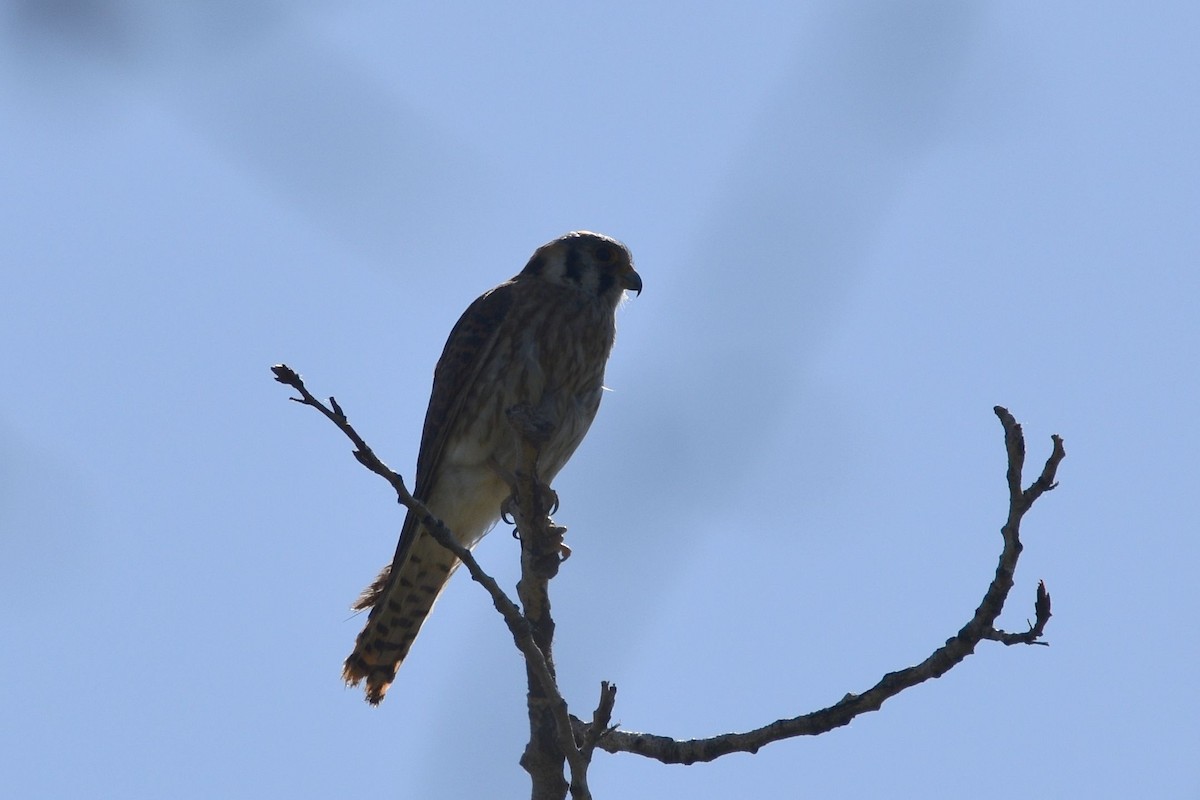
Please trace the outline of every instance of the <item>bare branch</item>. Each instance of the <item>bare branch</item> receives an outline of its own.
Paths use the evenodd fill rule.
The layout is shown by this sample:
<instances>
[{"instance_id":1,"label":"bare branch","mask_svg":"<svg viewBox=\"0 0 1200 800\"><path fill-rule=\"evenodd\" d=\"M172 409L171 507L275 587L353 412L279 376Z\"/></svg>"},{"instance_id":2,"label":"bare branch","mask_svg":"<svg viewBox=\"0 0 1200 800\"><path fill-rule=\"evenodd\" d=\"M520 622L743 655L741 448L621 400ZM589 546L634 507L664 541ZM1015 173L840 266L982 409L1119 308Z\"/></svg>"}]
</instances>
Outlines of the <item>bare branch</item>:
<instances>
[{"instance_id":1,"label":"bare branch","mask_svg":"<svg viewBox=\"0 0 1200 800\"><path fill-rule=\"evenodd\" d=\"M581 740L581 750L586 758L590 761L594 749L602 738L617 728L611 725L611 718L615 705L617 686L606 681L601 681L600 700L593 714L593 719L590 725L581 725L578 735Z\"/></svg>"},{"instance_id":2,"label":"bare branch","mask_svg":"<svg viewBox=\"0 0 1200 800\"><path fill-rule=\"evenodd\" d=\"M994 629L984 632L984 638L998 641L1006 645L1025 644L1031 644L1049 646L1047 642L1038 641L1043 634L1045 627L1051 616L1051 599L1043 581L1039 581L1035 603L1035 621L1029 625L1029 630L1022 633L1010 633Z\"/></svg>"},{"instance_id":3,"label":"bare branch","mask_svg":"<svg viewBox=\"0 0 1200 800\"><path fill-rule=\"evenodd\" d=\"M524 609L519 609L443 524L409 493L401 477L385 465L351 426L341 406L331 396L328 407L309 392L298 374L282 364L272 368L277 381L294 388L301 396L292 400L318 409L355 444L354 456L362 465L390 482L400 503L419 516L427 530L465 565L474 580L482 585L505 620L527 664L531 739L520 762L532 776L534 798L563 798L568 789L575 800L591 800L586 773L596 747L609 752L630 752L668 763L692 764L735 752L755 752L764 745L787 738L820 734L849 723L858 715L880 709L884 702L907 688L941 676L968 657L981 640L994 640L1006 645L1039 644L1051 615L1051 598L1043 582L1038 584L1034 620L1023 633L1009 633L994 627L1013 586L1015 570L1023 547L1019 535L1022 517L1043 494L1056 488L1056 472L1065 455L1062 439L1054 434L1052 451L1038 478L1026 488L1021 484L1026 452L1022 428L1007 410L998 406L994 410L1003 427L1007 459L1008 515L1001 529L1003 546L993 578L971 620L920 664L886 674L862 694L849 694L828 707L807 714L779 720L750 731L689 740L618 730L611 722L617 688L605 681L590 724L572 716L557 686L552 651L554 624L550 611L548 584L569 552L563 543L564 528L554 525L548 514L557 507L557 497L537 476L536 465L547 422L528 406L510 408L508 416L522 443L516 471L509 478L514 491L504 510L516 523L522 546L522 576L517 591ZM563 779L564 763L569 768L570 783Z\"/></svg>"},{"instance_id":4,"label":"bare branch","mask_svg":"<svg viewBox=\"0 0 1200 800\"><path fill-rule=\"evenodd\" d=\"M348 421L342 409L331 396L329 407L315 398L297 373L285 365L271 367L277 381L293 388L302 395L291 400L317 409L340 429L355 445L354 456L359 463L388 482L396 493L398 502L421 517L422 522L437 542L450 551L461 561L475 581L481 584L491 597L495 607L505 619L517 645L532 669L543 679L553 684L552 673L533 640L529 625L514 602L508 597L493 578L484 571L468 549L459 544L447 527L430 513L424 504L414 498L408 490L402 477L381 461Z\"/></svg>"},{"instance_id":5,"label":"bare branch","mask_svg":"<svg viewBox=\"0 0 1200 800\"><path fill-rule=\"evenodd\" d=\"M330 397L330 408L313 396L306 388L300 375L286 365L280 364L271 368L276 381L289 386L301 394L300 398L289 398L294 402L310 406L318 410L339 428L356 445L353 454L360 464L387 480L396 492L401 503L408 505L403 499L406 495L411 500L402 478L383 463L349 423L346 416L334 398Z\"/></svg>"},{"instance_id":6,"label":"bare branch","mask_svg":"<svg viewBox=\"0 0 1200 800\"><path fill-rule=\"evenodd\" d=\"M422 524L439 544L451 551L492 598L493 604L504 619L526 663L529 676L531 725L552 741L550 764L556 765L549 781L544 770L534 775L534 797L562 797L566 790L561 767L565 758L572 775L570 790L575 800L591 800L586 778L588 762L576 744L566 703L558 689L550 653L553 630L546 582L556 574L565 529L554 525L547 514L550 507L558 504L553 492L536 478L537 445L541 422L526 408L515 409L509 416L525 444L516 476L515 499L507 508L517 522L522 541L522 579L517 589L526 608L524 614L483 569L470 551L459 543L448 528L409 492L401 476L383 463L348 421L347 415L332 396L327 407L308 390L299 374L282 363L271 368L276 380L301 393L293 401L316 408L354 443L354 458L370 471L384 478L395 491L398 502L420 517ZM522 763L533 754L545 756L546 741L539 741L535 732Z\"/></svg>"},{"instance_id":7,"label":"bare branch","mask_svg":"<svg viewBox=\"0 0 1200 800\"><path fill-rule=\"evenodd\" d=\"M575 800L590 800L591 796L587 781L588 761L575 740L568 708L556 684L552 651L555 626L551 613L548 583L557 574L564 550L563 539L566 529L553 523L548 514L558 505L557 495L536 475L539 449L554 426L531 406L521 405L507 409L507 417L517 434L521 445L513 481L513 493L504 508L515 522L522 546L521 575L517 590L536 645L544 656L550 675L549 681L530 672L528 679L528 709L530 724L530 739L520 762L532 778L534 798L559 798L568 787L563 778L564 760L570 773L569 791Z\"/></svg>"},{"instance_id":8,"label":"bare branch","mask_svg":"<svg viewBox=\"0 0 1200 800\"><path fill-rule=\"evenodd\" d=\"M798 736L821 734L847 724L862 713L878 710L884 702L909 687L943 675L970 655L981 640L990 639L1009 644L1037 644L1051 615L1049 594L1041 583L1035 605L1036 620L1027 633L1013 634L997 630L994 625L1013 585L1013 576L1022 547L1018 531L1024 514L1042 494L1054 488L1056 471L1065 454L1060 436L1052 436L1053 447L1040 476L1026 489L1021 488L1026 446L1020 426L1006 409L998 406L994 409L1003 426L1008 459L1007 478L1010 499L1008 516L1002 529L1003 545L994 577L973 617L941 647L917 665L886 674L874 686L860 694L849 694L833 705L808 714L780 720L744 733L730 733L702 739L678 740L663 736L614 730L601 735L597 746L608 752L629 752L668 763L689 764L709 761L733 752L755 752L768 743ZM586 742L593 727L575 719L576 735Z\"/></svg>"}]
</instances>

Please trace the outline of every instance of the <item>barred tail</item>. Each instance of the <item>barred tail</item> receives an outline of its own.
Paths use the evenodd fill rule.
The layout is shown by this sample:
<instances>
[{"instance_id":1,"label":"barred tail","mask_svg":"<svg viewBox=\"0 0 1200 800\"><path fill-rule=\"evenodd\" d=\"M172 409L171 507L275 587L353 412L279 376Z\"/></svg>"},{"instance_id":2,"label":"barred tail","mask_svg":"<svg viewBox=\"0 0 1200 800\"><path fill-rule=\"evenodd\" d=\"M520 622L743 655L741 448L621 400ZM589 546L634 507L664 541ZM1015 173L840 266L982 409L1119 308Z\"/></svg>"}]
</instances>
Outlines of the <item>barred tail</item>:
<instances>
[{"instance_id":1,"label":"barred tail","mask_svg":"<svg viewBox=\"0 0 1200 800\"><path fill-rule=\"evenodd\" d=\"M353 687L365 680L366 700L373 705L378 705L383 699L420 629L457 564L457 559L422 530L397 571L394 565L386 566L378 577L360 596L353 606L356 610L371 609L366 625L357 638L354 650L345 660L342 678Z\"/></svg>"}]
</instances>

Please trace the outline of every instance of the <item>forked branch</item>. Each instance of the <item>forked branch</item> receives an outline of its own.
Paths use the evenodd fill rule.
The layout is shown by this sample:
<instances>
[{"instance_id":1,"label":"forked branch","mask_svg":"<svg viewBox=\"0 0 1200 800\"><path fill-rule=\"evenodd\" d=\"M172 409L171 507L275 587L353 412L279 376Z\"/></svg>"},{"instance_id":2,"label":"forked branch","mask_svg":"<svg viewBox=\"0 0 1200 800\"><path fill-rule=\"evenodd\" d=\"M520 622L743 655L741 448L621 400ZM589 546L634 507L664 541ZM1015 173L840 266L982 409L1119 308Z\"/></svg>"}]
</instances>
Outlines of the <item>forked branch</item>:
<instances>
[{"instance_id":1,"label":"forked branch","mask_svg":"<svg viewBox=\"0 0 1200 800\"><path fill-rule=\"evenodd\" d=\"M873 686L860 694L849 694L830 706L804 715L778 720L753 730L698 739L680 740L652 734L613 730L601 736L597 746L610 753L629 752L668 763L685 764L710 761L732 752L754 752L772 742L799 736L818 735L845 725L863 713L878 710L884 702L908 688L942 675L969 656L980 641L987 639L1008 644L1037 644L1051 615L1050 595L1040 582L1035 603L1035 621L1025 633L1006 633L994 627L1013 585L1015 571L1022 548L1019 536L1022 518L1040 496L1056 487L1055 474L1065 454L1061 437L1052 435L1052 450L1038 478L1027 488L1021 488L1026 445L1020 426L1007 410L997 405L994 410L1003 427L1008 461L1009 512L1001 530L1003 543L995 575L974 615L961 629L921 663L885 675ZM577 737L585 736L595 727L575 719Z\"/></svg>"},{"instance_id":2,"label":"forked branch","mask_svg":"<svg viewBox=\"0 0 1200 800\"><path fill-rule=\"evenodd\" d=\"M408 491L402 478L383 463L354 429L333 397L326 406L308 391L299 375L283 364L272 367L276 380L300 392L293 400L318 409L355 444L354 456L361 464L390 483L400 503L418 516L434 538L461 560L475 581L483 586L507 624L528 666L531 740L521 761L533 779L533 798L562 798L568 790L576 800L591 800L586 774L595 750L633 753L668 763L688 764L710 761L733 752L755 752L766 744L793 737L821 734L844 725L910 687L941 676L968 657L983 639L1009 644L1039 644L1051 615L1051 600L1043 582L1039 582L1034 607L1034 620L1025 632L1009 633L994 627L1014 584L1014 575L1021 551L1020 526L1024 516L1042 494L1055 488L1057 470L1065 455L1062 438L1052 435L1052 450L1039 476L1027 487L1022 486L1026 444L1021 427L1007 410L997 405L994 410L1003 428L1007 459L1008 513L1001 530L1003 544L995 574L974 614L961 629L919 664L885 674L876 684L860 694L849 694L826 708L791 718L780 719L750 731L689 740L619 730L610 724L616 697L616 686L604 682L591 723L569 715L567 704L558 690L552 656L553 624L547 586L557 569L564 529L555 526L547 514L557 500L536 476L539 421L527 407L509 409L509 419L524 444L512 480L514 495L504 511L515 519L522 542L522 576L518 591L525 611L517 606L440 521ZM562 775L564 762L571 777L569 784Z\"/></svg>"}]
</instances>

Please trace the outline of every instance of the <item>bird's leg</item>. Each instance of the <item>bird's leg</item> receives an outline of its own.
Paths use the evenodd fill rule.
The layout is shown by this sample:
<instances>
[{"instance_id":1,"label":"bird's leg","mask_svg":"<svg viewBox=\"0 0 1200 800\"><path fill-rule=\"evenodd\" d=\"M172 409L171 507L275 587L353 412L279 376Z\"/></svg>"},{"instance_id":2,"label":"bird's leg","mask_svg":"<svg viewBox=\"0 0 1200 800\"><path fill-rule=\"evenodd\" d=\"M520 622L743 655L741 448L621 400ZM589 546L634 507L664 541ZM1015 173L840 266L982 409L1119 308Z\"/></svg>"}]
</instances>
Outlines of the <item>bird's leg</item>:
<instances>
[{"instance_id":1,"label":"bird's leg","mask_svg":"<svg viewBox=\"0 0 1200 800\"><path fill-rule=\"evenodd\" d=\"M535 467L532 481L536 493L535 502L535 510L549 518L559 510L559 498L557 492L541 480Z\"/></svg>"},{"instance_id":2,"label":"bird's leg","mask_svg":"<svg viewBox=\"0 0 1200 800\"><path fill-rule=\"evenodd\" d=\"M546 519L546 531L551 536L558 553L560 563L566 560L571 554L571 548L565 544L564 538L567 528L555 525L551 515L559 510L559 497L556 491L543 481L538 474L536 454L532 463L531 483L533 490L533 512L535 516Z\"/></svg>"},{"instance_id":3,"label":"bird's leg","mask_svg":"<svg viewBox=\"0 0 1200 800\"><path fill-rule=\"evenodd\" d=\"M537 474L536 466L531 480L535 492L533 512L549 517L559 509L559 498L557 492L543 482ZM517 500L519 481L518 475L506 469L494 458L490 458L488 462L489 467L510 487L510 495L501 503L501 511L502 517L507 524L512 524L513 507Z\"/></svg>"},{"instance_id":4,"label":"bird's leg","mask_svg":"<svg viewBox=\"0 0 1200 800\"><path fill-rule=\"evenodd\" d=\"M535 467L531 482L534 493L533 513L544 517L548 521L547 531L555 538L560 562L567 560L571 554L571 548L562 540L567 528L555 525L550 515L559 509L559 498L557 492L543 482L537 474ZM489 460L489 466L510 488L510 493L501 504L501 518L506 524L517 525L513 532L513 538L521 540L520 526L516 524L522 512L519 496L519 480L517 474L504 468L495 458Z\"/></svg>"},{"instance_id":5,"label":"bird's leg","mask_svg":"<svg viewBox=\"0 0 1200 800\"><path fill-rule=\"evenodd\" d=\"M488 457L488 467L510 488L510 494L501 502L501 519L506 524L515 525L520 512L518 501L518 478L516 474L502 465L495 457ZM519 539L519 535L514 530L514 537Z\"/></svg>"},{"instance_id":6,"label":"bird's leg","mask_svg":"<svg viewBox=\"0 0 1200 800\"><path fill-rule=\"evenodd\" d=\"M544 521L536 524L537 529L545 532L539 551L548 546L554 551L559 563L570 556L570 548L563 543L564 528L554 525L551 515L559 509L559 496L549 485L542 481L538 473L538 464L541 448L553 433L554 425L544 412L529 404L518 404L506 409L506 415L517 436L518 454L515 473L508 473L497 467L502 476L511 474L512 480L507 481L513 492L502 505L502 515L519 520L522 514L527 515L525 522Z\"/></svg>"}]
</instances>

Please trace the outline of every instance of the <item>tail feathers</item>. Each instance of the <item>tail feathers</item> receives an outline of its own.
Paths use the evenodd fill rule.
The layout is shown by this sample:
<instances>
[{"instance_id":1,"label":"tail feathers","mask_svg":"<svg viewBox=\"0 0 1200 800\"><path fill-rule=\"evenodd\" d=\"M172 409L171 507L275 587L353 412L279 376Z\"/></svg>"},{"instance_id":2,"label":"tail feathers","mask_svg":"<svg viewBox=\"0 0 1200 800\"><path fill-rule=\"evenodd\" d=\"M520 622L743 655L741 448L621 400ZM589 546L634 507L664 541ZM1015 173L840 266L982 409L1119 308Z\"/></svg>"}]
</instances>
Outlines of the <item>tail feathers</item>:
<instances>
[{"instance_id":1,"label":"tail feathers","mask_svg":"<svg viewBox=\"0 0 1200 800\"><path fill-rule=\"evenodd\" d=\"M415 542L393 581L391 566L385 567L376 580L355 600L354 609L371 609L366 625L357 638L355 647L344 663L343 678L352 687L365 680L366 700L376 706L382 701L428 614L457 564L457 559L430 538Z\"/></svg>"},{"instance_id":2,"label":"tail feathers","mask_svg":"<svg viewBox=\"0 0 1200 800\"><path fill-rule=\"evenodd\" d=\"M384 567L376 579L367 587L361 593L351 607L355 611L362 611L375 606L386 589L390 578L392 566L390 563Z\"/></svg>"}]
</instances>

